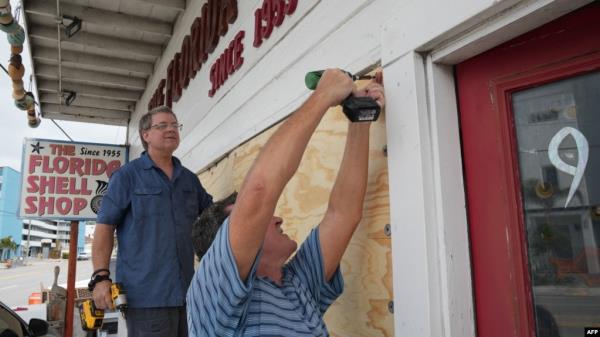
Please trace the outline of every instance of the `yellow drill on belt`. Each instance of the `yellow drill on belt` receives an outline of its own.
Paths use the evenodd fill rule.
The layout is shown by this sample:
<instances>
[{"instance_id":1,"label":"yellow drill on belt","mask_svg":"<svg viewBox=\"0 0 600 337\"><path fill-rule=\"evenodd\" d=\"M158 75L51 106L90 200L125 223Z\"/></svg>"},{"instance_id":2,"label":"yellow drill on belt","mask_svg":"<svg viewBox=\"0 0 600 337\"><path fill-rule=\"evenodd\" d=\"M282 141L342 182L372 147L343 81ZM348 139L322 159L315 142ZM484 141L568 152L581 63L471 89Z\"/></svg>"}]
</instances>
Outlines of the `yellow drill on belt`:
<instances>
[{"instance_id":1,"label":"yellow drill on belt","mask_svg":"<svg viewBox=\"0 0 600 337\"><path fill-rule=\"evenodd\" d=\"M102 327L104 315L104 310L96 309L93 299L87 299L78 306L79 310L82 328L87 331L96 330ZM126 292L125 292L121 283L113 283L111 286L111 298L115 309L120 310L123 315L127 305Z\"/></svg>"}]
</instances>

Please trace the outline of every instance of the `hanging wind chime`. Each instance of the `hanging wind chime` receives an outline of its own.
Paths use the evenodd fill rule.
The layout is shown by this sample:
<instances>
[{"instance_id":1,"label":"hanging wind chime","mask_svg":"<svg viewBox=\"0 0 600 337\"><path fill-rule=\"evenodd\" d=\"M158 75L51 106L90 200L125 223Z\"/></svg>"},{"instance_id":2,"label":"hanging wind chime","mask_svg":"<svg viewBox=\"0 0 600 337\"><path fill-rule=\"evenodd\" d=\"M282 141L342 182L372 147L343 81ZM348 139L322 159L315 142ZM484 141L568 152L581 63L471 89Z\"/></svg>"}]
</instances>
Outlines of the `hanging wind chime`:
<instances>
[{"instance_id":1,"label":"hanging wind chime","mask_svg":"<svg viewBox=\"0 0 600 337\"><path fill-rule=\"evenodd\" d=\"M8 41L11 46L11 55L8 68L8 74L12 81L13 87L13 92L12 96L15 101L16 107L23 111L27 111L28 125L34 128L40 124L40 119L37 115L35 109L35 102L33 93L24 89L24 83L22 79L25 72L25 68L22 62L21 54L23 50L23 46L25 39L25 34L24 30L15 19L12 14L9 0L0 0L0 29L7 34Z\"/></svg>"}]
</instances>

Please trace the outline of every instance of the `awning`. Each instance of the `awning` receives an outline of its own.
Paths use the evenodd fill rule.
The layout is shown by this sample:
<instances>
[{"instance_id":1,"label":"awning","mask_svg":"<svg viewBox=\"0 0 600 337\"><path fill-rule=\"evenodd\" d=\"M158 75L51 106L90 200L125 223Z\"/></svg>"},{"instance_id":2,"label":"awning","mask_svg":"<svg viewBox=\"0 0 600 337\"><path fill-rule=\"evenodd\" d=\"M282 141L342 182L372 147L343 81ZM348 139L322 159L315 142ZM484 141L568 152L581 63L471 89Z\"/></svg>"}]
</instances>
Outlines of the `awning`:
<instances>
[{"instance_id":1,"label":"awning","mask_svg":"<svg viewBox=\"0 0 600 337\"><path fill-rule=\"evenodd\" d=\"M185 9L185 0L42 0L23 0L25 17L24 24L30 46L40 111L43 118L115 125L126 125L135 106L145 89L147 81L153 72L155 63L160 58L172 35L174 24Z\"/></svg>"}]
</instances>

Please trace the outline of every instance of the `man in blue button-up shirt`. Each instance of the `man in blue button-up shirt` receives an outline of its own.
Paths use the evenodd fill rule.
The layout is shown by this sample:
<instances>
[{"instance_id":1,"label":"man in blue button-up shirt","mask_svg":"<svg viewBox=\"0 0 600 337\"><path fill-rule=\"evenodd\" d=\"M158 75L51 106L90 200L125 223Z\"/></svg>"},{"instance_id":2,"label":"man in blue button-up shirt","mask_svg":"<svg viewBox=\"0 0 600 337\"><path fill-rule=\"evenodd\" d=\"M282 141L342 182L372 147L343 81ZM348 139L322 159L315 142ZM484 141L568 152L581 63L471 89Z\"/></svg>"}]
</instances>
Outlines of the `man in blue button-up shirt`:
<instances>
[{"instance_id":1,"label":"man in blue button-up shirt","mask_svg":"<svg viewBox=\"0 0 600 337\"><path fill-rule=\"evenodd\" d=\"M185 305L186 292L194 272L193 265L194 254L191 237L193 223L202 210L212 203L212 198L203 188L196 175L181 165L180 161L172 155L180 141L179 133L181 126L171 109L167 107L159 107L142 116L139 125L139 133L146 152L114 173L110 179L108 191L103 200L95 231L92 258L95 282L93 296L96 306L101 309L113 307L110 296L111 279L107 279L109 262L114 243L113 237L116 228L119 243L116 281L123 284L128 299L127 319L128 337L144 336L165 337L187 336Z\"/></svg>"}]
</instances>

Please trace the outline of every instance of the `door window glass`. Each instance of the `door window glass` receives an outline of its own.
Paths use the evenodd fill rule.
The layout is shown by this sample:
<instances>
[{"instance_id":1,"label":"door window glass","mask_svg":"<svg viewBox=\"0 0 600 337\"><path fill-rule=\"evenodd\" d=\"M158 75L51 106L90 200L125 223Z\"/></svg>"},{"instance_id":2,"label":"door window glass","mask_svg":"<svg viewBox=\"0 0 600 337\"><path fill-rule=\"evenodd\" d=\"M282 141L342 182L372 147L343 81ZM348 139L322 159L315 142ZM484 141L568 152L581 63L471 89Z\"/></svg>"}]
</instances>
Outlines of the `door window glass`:
<instances>
[{"instance_id":1,"label":"door window glass","mask_svg":"<svg viewBox=\"0 0 600 337\"><path fill-rule=\"evenodd\" d=\"M520 175L528 248L528 255L538 337L582 337L584 327L600 326L600 72L595 72L512 93L512 103L517 137Z\"/></svg>"}]
</instances>

